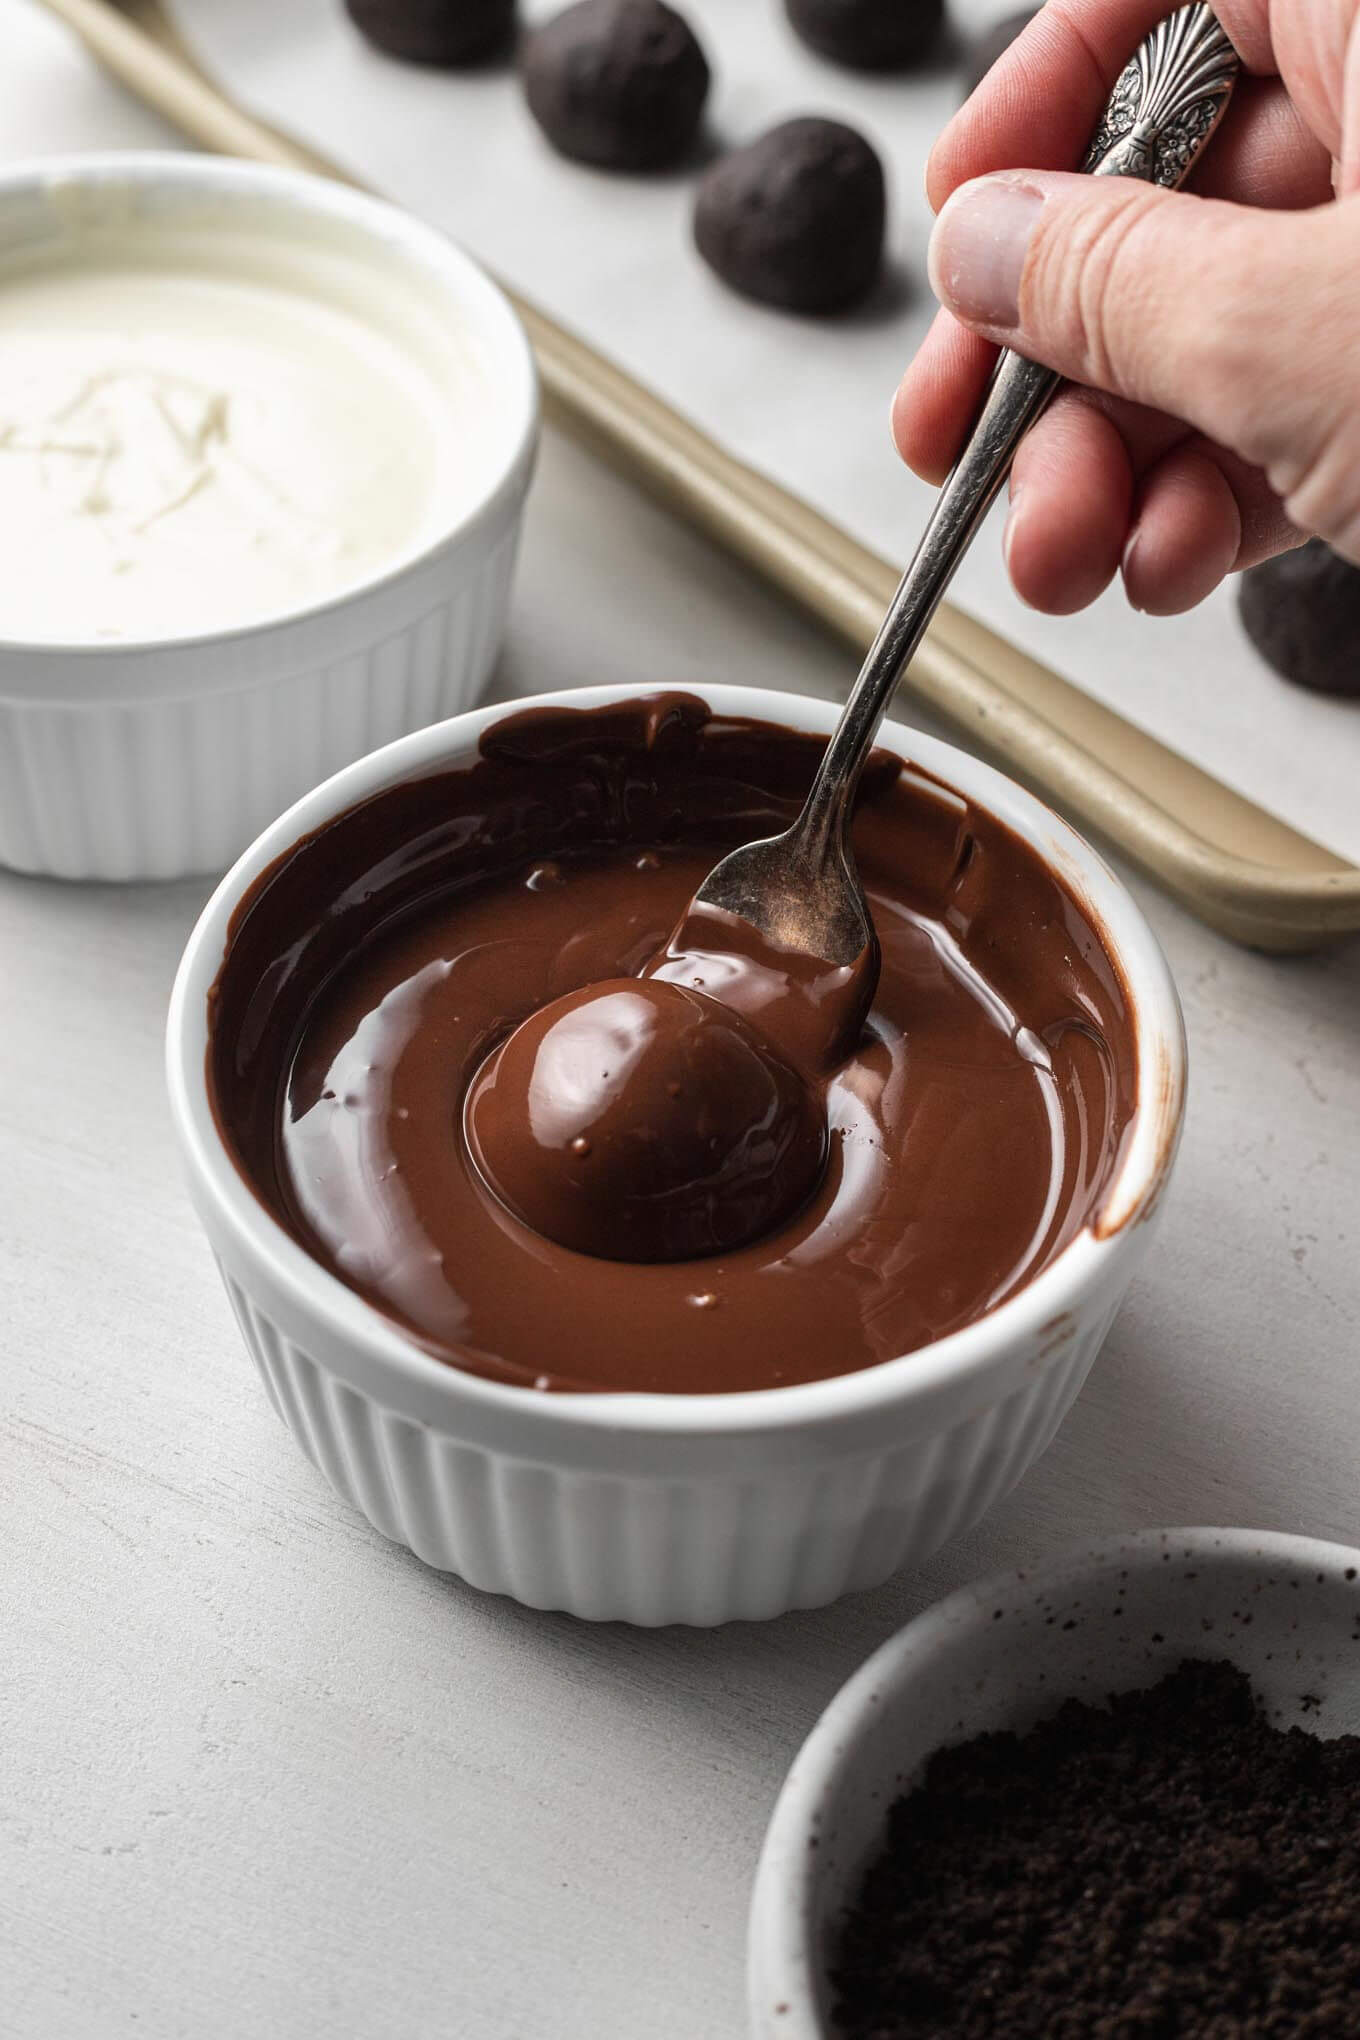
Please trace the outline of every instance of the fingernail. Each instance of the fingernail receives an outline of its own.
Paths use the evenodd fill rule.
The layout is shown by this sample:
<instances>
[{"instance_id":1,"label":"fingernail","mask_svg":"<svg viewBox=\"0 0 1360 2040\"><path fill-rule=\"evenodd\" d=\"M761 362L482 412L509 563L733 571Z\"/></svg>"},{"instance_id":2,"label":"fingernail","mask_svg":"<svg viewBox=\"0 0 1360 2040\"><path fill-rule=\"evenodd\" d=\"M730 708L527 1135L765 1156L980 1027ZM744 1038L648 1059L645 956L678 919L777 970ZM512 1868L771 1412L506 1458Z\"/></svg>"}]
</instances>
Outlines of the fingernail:
<instances>
[{"instance_id":1,"label":"fingernail","mask_svg":"<svg viewBox=\"0 0 1360 2040\"><path fill-rule=\"evenodd\" d=\"M1009 575L1011 571L1011 556L1017 525L1019 506L1022 492L1019 486L1013 486L1010 493L1008 513L1002 536L1003 559Z\"/></svg>"},{"instance_id":2,"label":"fingernail","mask_svg":"<svg viewBox=\"0 0 1360 2040\"><path fill-rule=\"evenodd\" d=\"M904 377L894 392L889 411L889 421L890 433L895 446L901 451L899 432L899 413L906 405L906 378Z\"/></svg>"},{"instance_id":3,"label":"fingernail","mask_svg":"<svg viewBox=\"0 0 1360 2040\"><path fill-rule=\"evenodd\" d=\"M1141 604L1137 601L1132 584L1135 560L1141 543L1141 533L1139 528L1135 527L1126 544L1121 561L1121 575L1125 585L1125 593L1130 607L1141 614Z\"/></svg>"},{"instance_id":4,"label":"fingernail","mask_svg":"<svg viewBox=\"0 0 1360 2040\"><path fill-rule=\"evenodd\" d=\"M990 327L1012 328L1018 325L1020 288L1032 232L1044 202L1041 191L1007 176L989 176L964 186L950 199L936 222L929 250L930 282L941 302L967 322Z\"/></svg>"}]
</instances>

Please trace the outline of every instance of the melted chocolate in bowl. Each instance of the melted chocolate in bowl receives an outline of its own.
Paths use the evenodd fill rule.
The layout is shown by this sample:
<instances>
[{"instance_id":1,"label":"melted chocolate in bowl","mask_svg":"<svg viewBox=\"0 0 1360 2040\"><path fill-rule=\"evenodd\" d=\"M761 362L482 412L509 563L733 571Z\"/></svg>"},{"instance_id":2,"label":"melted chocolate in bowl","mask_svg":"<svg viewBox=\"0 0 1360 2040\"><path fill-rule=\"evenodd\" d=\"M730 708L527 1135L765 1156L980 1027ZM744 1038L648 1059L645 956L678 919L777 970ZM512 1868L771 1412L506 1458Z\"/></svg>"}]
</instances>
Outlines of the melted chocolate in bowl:
<instances>
[{"instance_id":1,"label":"melted chocolate in bowl","mask_svg":"<svg viewBox=\"0 0 1360 2040\"><path fill-rule=\"evenodd\" d=\"M713 717L696 697L669 694L593 710L543 709L508 716L484 735L479 760L372 796L294 847L256 880L238 908L210 1003L208 1086L221 1135L255 1194L304 1248L441 1359L502 1381L540 1388L724 1393L843 1375L914 1350L975 1320L1025 1285L1097 1216L1115 1175L1138 1097L1134 1033L1122 980L1083 907L1009 828L880 751L869 761L858 808L855 846L883 948L878 995L859 1041L825 1083L829 1152L818 1186L787 1224L735 1250L654 1263L588 1256L537 1236L488 1188L469 1151L463 1123L470 1086L512 1029L555 998L640 972L663 947L703 876L732 844L784 827L798 809L823 741L776 725Z\"/></svg>"}]
</instances>

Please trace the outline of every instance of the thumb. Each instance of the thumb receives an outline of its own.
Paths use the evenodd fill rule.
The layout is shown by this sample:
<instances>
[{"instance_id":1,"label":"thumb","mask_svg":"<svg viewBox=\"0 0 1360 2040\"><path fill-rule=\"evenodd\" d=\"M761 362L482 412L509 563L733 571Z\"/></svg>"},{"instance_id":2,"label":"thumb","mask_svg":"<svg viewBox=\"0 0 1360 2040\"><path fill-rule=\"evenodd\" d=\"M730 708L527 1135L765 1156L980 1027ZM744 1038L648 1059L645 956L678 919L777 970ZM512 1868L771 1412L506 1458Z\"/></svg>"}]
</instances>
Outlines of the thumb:
<instances>
[{"instance_id":1,"label":"thumb","mask_svg":"<svg viewBox=\"0 0 1360 2040\"><path fill-rule=\"evenodd\" d=\"M1295 524L1360 559L1360 266L1354 258L1360 199L1306 213L1277 214L1164 191L1127 179L1017 170L980 178L956 190L936 223L930 254L931 281L942 302L962 323L1059 371L1069 379L1172 414L1265 472Z\"/></svg>"}]
</instances>

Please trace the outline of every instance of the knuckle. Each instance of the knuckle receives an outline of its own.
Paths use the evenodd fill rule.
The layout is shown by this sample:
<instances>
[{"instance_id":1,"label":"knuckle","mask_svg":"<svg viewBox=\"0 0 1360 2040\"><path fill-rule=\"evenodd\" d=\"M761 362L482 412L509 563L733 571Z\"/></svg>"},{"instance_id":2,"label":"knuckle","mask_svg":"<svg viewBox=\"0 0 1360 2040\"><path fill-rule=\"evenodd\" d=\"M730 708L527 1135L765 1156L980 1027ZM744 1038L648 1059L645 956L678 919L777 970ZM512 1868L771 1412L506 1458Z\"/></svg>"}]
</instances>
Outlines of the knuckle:
<instances>
[{"instance_id":1,"label":"knuckle","mask_svg":"<svg viewBox=\"0 0 1360 2040\"><path fill-rule=\"evenodd\" d=\"M1360 508L1341 528L1330 534L1317 534L1326 538L1333 551L1353 565L1360 566Z\"/></svg>"},{"instance_id":2,"label":"knuckle","mask_svg":"<svg viewBox=\"0 0 1360 2040\"><path fill-rule=\"evenodd\" d=\"M1237 305L1221 294L1185 305L1167 344L1174 349L1174 370L1197 414L1219 427L1236 426L1236 434L1226 430L1220 436L1240 438L1242 429L1250 424L1261 389L1252 337L1239 317Z\"/></svg>"},{"instance_id":3,"label":"knuckle","mask_svg":"<svg viewBox=\"0 0 1360 2040\"><path fill-rule=\"evenodd\" d=\"M1234 393L1238 408L1236 441L1240 451L1262 469L1298 524L1334 542L1360 525L1360 354L1353 338L1360 320L1360 281L1351 264L1337 260L1334 243L1326 237L1315 243L1294 244L1294 262L1275 277L1275 287L1255 324L1253 358Z\"/></svg>"},{"instance_id":4,"label":"knuckle","mask_svg":"<svg viewBox=\"0 0 1360 2040\"><path fill-rule=\"evenodd\" d=\"M1081 362L1084 380L1101 388L1127 389L1137 370L1137 353L1154 307L1151 267L1143 261L1140 252L1156 225L1160 194L1139 187L1120 195L1122 202L1074 209L1056 232L1039 235L1025 290L1041 315L1056 326L1055 336L1068 359Z\"/></svg>"},{"instance_id":5,"label":"knuckle","mask_svg":"<svg viewBox=\"0 0 1360 2040\"><path fill-rule=\"evenodd\" d=\"M1287 515L1297 527L1326 539L1335 549L1354 559L1360 551L1360 430L1352 422L1360 392L1354 390L1348 418L1335 420L1335 430L1315 429L1297 451L1267 468L1267 476L1283 499Z\"/></svg>"}]
</instances>

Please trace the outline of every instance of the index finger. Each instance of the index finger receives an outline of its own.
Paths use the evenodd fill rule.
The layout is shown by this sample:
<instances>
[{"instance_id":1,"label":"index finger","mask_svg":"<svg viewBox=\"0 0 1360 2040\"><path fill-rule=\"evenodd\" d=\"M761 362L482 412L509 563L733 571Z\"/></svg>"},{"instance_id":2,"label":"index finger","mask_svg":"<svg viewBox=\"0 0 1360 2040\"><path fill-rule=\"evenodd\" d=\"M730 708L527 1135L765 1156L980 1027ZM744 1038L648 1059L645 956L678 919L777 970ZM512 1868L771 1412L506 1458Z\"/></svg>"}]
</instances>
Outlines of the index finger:
<instances>
[{"instance_id":1,"label":"index finger","mask_svg":"<svg viewBox=\"0 0 1360 2040\"><path fill-rule=\"evenodd\" d=\"M1144 36L1173 10L1166 0L1049 0L941 134L927 167L927 194L937 212L960 184L997 170L1019 167L1069 170L1082 160L1117 78ZM1250 69L1273 71L1267 0L1221 0L1216 12Z\"/></svg>"}]
</instances>

